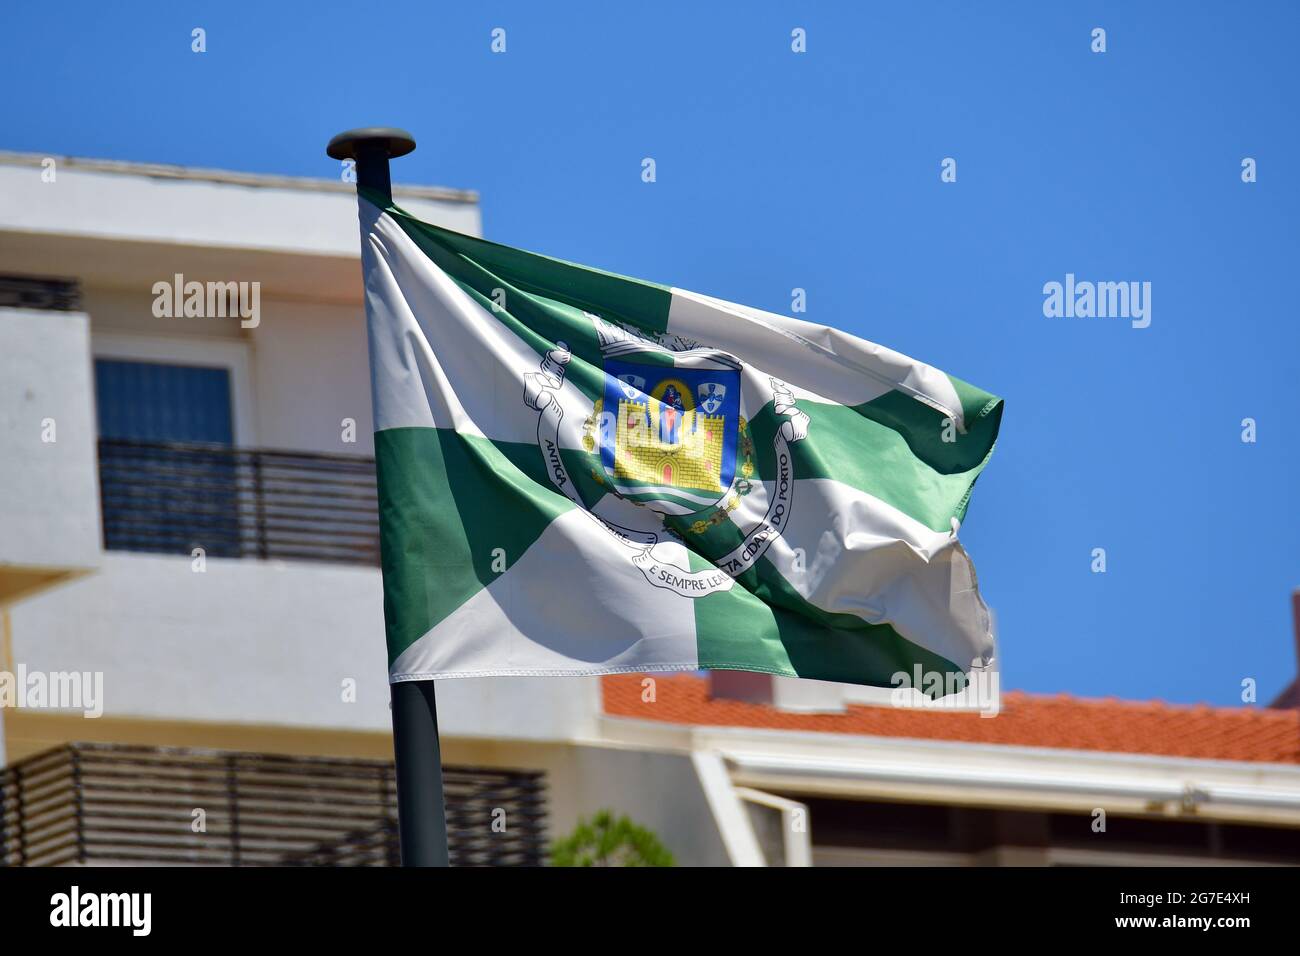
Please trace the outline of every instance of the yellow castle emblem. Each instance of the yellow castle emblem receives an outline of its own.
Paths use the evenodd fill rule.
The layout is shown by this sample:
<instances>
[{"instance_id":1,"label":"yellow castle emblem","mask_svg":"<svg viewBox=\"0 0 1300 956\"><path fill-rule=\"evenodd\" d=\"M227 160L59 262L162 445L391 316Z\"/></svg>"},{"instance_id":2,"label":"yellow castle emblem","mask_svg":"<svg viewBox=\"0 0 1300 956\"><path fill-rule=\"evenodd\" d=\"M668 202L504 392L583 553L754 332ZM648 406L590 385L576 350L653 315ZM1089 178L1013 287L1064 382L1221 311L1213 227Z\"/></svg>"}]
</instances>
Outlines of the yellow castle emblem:
<instances>
[{"instance_id":1,"label":"yellow castle emblem","mask_svg":"<svg viewBox=\"0 0 1300 956\"><path fill-rule=\"evenodd\" d=\"M723 490L720 482L725 430L725 417L721 415L706 415L693 408L683 409L680 403L621 399L619 403L615 437L615 477L669 486L711 491Z\"/></svg>"}]
</instances>

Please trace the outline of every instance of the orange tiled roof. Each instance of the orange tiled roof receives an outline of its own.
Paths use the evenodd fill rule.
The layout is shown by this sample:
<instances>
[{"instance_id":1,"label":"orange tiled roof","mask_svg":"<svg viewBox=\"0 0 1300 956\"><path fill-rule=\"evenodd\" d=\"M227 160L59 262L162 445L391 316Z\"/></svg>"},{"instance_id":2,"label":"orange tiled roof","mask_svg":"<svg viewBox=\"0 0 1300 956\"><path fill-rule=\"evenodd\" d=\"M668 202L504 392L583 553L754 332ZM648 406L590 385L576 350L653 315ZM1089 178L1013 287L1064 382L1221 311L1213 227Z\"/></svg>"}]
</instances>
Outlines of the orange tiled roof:
<instances>
[{"instance_id":1,"label":"orange tiled roof","mask_svg":"<svg viewBox=\"0 0 1300 956\"><path fill-rule=\"evenodd\" d=\"M851 705L841 714L790 713L765 705L709 698L708 681L693 675L656 675L656 702L641 702L641 673L603 677L604 710L608 715L683 724L809 731L1215 759L1300 764L1300 711L1175 705L1159 702L1095 699L1010 692L1003 694L1001 713L991 720L974 713L939 712Z\"/></svg>"}]
</instances>

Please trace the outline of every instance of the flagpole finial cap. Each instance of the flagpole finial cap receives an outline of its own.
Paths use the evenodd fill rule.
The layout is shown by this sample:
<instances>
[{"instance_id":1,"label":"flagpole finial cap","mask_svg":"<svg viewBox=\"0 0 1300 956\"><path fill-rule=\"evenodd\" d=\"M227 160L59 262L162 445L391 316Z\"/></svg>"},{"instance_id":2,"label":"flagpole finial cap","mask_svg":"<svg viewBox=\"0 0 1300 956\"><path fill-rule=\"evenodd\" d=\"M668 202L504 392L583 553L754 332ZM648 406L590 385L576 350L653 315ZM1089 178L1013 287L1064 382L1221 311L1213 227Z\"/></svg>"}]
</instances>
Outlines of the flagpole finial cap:
<instances>
[{"instance_id":1,"label":"flagpole finial cap","mask_svg":"<svg viewBox=\"0 0 1300 956\"><path fill-rule=\"evenodd\" d=\"M326 152L329 157L340 160L357 158L357 150L364 146L381 145L390 159L411 153L417 146L412 134L402 129L387 127L366 127L348 130L338 134L330 140Z\"/></svg>"}]
</instances>

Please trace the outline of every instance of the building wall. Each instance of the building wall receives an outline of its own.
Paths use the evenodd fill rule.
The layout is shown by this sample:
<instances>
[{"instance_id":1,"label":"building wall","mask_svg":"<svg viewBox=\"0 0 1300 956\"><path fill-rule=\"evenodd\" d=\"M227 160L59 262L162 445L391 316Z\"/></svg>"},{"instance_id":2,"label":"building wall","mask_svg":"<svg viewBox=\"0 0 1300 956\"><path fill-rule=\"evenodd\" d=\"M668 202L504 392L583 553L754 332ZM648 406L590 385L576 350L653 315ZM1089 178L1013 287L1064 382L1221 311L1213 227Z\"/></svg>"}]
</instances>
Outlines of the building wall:
<instances>
[{"instance_id":1,"label":"building wall","mask_svg":"<svg viewBox=\"0 0 1300 956\"><path fill-rule=\"evenodd\" d=\"M88 322L86 314L0 309L0 607L54 581L92 569L98 564L100 547L98 486L95 468L95 435L89 361Z\"/></svg>"},{"instance_id":2,"label":"building wall","mask_svg":"<svg viewBox=\"0 0 1300 956\"><path fill-rule=\"evenodd\" d=\"M142 720L252 724L288 728L327 728L388 733L390 725L380 572L373 568L208 557L201 573L189 557L108 552L97 574L15 604L10 611L13 662L33 671L103 672L105 716ZM592 737L599 705L599 683L595 678L510 678L467 679L438 682L438 694L443 733L452 736L533 740Z\"/></svg>"},{"instance_id":3,"label":"building wall","mask_svg":"<svg viewBox=\"0 0 1300 956\"><path fill-rule=\"evenodd\" d=\"M259 446L268 448L373 455L373 424L364 311L360 303L354 306L281 300L264 301L262 324L247 334L253 358ZM354 421L355 443L343 442L341 422L346 418Z\"/></svg>"},{"instance_id":4,"label":"building wall","mask_svg":"<svg viewBox=\"0 0 1300 956\"><path fill-rule=\"evenodd\" d=\"M355 191L341 181L279 180L275 177L248 177L217 171L186 171L173 167L148 170L132 169L126 165L56 158L56 180L44 182L41 154L5 154L0 157L0 193L6 200L0 215L0 229L42 235L87 236L101 239L262 251L290 249L318 257L341 256L359 257ZM397 201L412 214L462 232L477 235L482 227L477 202L406 193L396 187Z\"/></svg>"},{"instance_id":5,"label":"building wall","mask_svg":"<svg viewBox=\"0 0 1300 956\"><path fill-rule=\"evenodd\" d=\"M388 727L381 584L378 571L371 568L208 558L201 573L189 557L108 552L99 573L16 604L11 610L14 659L31 671L102 672L105 712L108 716L172 720L255 723L380 730ZM355 704L343 699L347 679L355 682Z\"/></svg>"},{"instance_id":6,"label":"building wall","mask_svg":"<svg viewBox=\"0 0 1300 956\"><path fill-rule=\"evenodd\" d=\"M151 311L153 296L145 286L127 289L95 285L83 290L90 317L94 353L99 356L216 366L230 369L237 416L237 442L242 446L341 454L373 455L373 429L364 310L361 303L320 302L263 296L260 303L260 323L256 328L242 329L237 320L205 318L155 318ZM355 442L344 442L342 420L353 419Z\"/></svg>"}]
</instances>

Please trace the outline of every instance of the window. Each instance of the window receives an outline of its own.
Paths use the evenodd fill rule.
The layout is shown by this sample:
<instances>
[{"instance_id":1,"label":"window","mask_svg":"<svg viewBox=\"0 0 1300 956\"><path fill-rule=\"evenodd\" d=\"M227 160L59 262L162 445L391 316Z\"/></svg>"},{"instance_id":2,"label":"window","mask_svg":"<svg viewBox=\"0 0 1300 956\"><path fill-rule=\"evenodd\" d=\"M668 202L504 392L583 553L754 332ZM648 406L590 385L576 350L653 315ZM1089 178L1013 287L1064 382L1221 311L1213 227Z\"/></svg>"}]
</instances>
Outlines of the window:
<instances>
[{"instance_id":1,"label":"window","mask_svg":"<svg viewBox=\"0 0 1300 956\"><path fill-rule=\"evenodd\" d=\"M106 358L95 360L95 381L99 435L101 498L105 548L185 555L200 547L210 556L240 556L242 548L239 512L239 477L234 445L230 373L228 369Z\"/></svg>"},{"instance_id":2,"label":"window","mask_svg":"<svg viewBox=\"0 0 1300 956\"><path fill-rule=\"evenodd\" d=\"M101 438L210 443L230 447L233 443L233 431L230 374L228 369L99 358L95 363L95 374L99 432Z\"/></svg>"}]
</instances>

